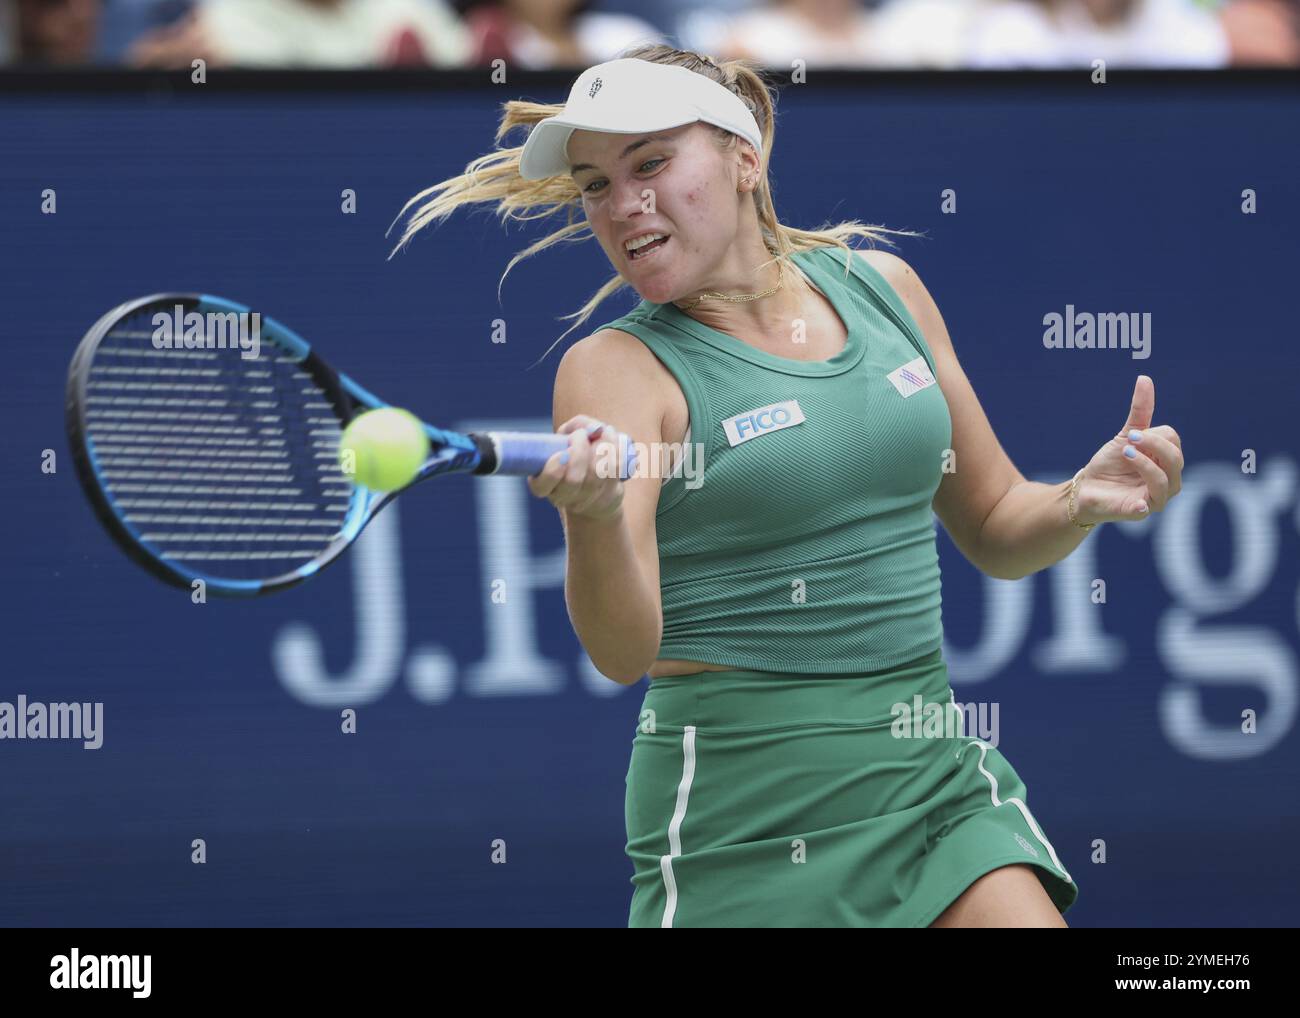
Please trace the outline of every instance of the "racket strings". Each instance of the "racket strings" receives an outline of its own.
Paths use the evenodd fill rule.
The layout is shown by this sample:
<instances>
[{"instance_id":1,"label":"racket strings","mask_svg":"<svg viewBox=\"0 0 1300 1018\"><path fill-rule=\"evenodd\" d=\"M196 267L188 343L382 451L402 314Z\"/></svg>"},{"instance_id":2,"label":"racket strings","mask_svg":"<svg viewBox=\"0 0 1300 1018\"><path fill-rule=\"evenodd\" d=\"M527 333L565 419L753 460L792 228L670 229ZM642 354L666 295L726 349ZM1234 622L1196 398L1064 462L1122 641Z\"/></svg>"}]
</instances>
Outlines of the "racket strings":
<instances>
[{"instance_id":1,"label":"racket strings","mask_svg":"<svg viewBox=\"0 0 1300 1018\"><path fill-rule=\"evenodd\" d=\"M100 343L88 373L85 396L87 444L114 511L143 544L162 559L182 563L186 572L258 580L285 573L316 558L338 534L348 513L352 487L338 465L340 422L330 398L262 320L259 357L248 359L237 345L226 349L156 349L153 344L155 311L170 314L172 309L149 306L116 323Z\"/></svg>"}]
</instances>

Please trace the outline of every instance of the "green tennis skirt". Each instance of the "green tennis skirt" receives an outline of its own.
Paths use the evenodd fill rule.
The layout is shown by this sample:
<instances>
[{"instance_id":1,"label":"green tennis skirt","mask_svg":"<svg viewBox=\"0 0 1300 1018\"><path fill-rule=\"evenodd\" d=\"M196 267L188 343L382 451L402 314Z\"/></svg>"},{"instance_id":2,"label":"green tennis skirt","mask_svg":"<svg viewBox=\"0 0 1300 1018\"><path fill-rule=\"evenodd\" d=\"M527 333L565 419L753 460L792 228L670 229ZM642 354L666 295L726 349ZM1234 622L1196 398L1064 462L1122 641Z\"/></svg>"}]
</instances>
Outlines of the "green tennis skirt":
<instances>
[{"instance_id":1,"label":"green tennis skirt","mask_svg":"<svg viewBox=\"0 0 1300 1018\"><path fill-rule=\"evenodd\" d=\"M934 921L978 876L1008 864L1029 864L1062 914L1076 901L1077 888L1027 805L1025 785L998 748L964 733L940 649L907 665L854 676L822 676L745 670L709 671L652 680L644 697L626 778L627 853L634 867L629 927L923 927ZM915 709L918 695L933 715L951 715L951 723L899 728L895 703Z\"/></svg>"}]
</instances>

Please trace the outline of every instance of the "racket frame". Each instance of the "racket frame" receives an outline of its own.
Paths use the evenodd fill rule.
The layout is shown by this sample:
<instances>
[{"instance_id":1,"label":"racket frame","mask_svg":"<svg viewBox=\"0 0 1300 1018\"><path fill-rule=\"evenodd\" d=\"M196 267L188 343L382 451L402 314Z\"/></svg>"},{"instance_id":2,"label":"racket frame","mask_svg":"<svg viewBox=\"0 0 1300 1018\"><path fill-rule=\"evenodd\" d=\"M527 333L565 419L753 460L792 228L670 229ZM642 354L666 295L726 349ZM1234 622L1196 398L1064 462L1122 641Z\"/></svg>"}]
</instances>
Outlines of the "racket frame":
<instances>
[{"instance_id":1,"label":"racket frame","mask_svg":"<svg viewBox=\"0 0 1300 1018\"><path fill-rule=\"evenodd\" d=\"M100 523L130 558L157 578L173 586L191 589L195 580L202 580L210 593L231 597L254 597L298 585L337 559L356 539L369 521L402 492L423 480L443 473L467 473L479 475L536 473L550 455L568 446L568 436L542 433L492 432L466 434L422 422L433 451L414 478L401 488L382 493L354 483L340 529L316 556L290 571L258 580L213 575L197 570L183 570L152 551L113 504L112 497L100 480L86 413L86 392L97 347L117 322L152 305L173 309L178 303L188 311L251 314L249 307L214 295L190 292L161 292L127 301L104 313L83 337L70 363L65 393L65 425L79 482ZM347 376L329 366L299 334L271 316L260 315L261 326L273 334L272 344L297 359L297 366L315 382L334 406L341 430L361 412L391 406ZM631 477L636 465L635 448L621 435L620 477Z\"/></svg>"},{"instance_id":2,"label":"racket frame","mask_svg":"<svg viewBox=\"0 0 1300 1018\"><path fill-rule=\"evenodd\" d=\"M116 323L152 305L170 309L179 304L187 311L250 313L250 308L222 298L194 292L162 292L130 300L106 312L86 333L70 362L65 395L65 423L77 478L98 520L129 557L155 577L171 585L191 589L195 580L202 580L209 592L232 597L253 597L281 590L305 581L338 558L377 513L406 488L438 473L472 471L481 464L482 453L474 438L423 424L435 449L415 478L401 489L381 493L355 484L339 531L314 558L289 571L261 579L243 579L213 575L199 570L183 570L149 550L148 546L115 506L111 495L101 482L87 418L86 394L91 367L100 343ZM298 367L320 387L335 408L341 430L359 413L389 405L323 361L299 335L278 320L262 315L262 327L274 333L272 344L298 359Z\"/></svg>"}]
</instances>

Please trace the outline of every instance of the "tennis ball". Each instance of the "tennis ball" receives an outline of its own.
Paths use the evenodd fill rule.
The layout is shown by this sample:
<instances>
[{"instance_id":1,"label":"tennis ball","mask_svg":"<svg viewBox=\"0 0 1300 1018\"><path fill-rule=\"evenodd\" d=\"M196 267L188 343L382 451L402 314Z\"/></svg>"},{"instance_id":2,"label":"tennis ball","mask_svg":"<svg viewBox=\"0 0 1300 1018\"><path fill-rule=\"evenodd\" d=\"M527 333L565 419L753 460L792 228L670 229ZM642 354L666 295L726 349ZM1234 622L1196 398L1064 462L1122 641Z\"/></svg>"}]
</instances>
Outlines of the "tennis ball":
<instances>
[{"instance_id":1,"label":"tennis ball","mask_svg":"<svg viewBox=\"0 0 1300 1018\"><path fill-rule=\"evenodd\" d=\"M353 483L378 491L391 491L402 487L412 481L429 455L429 441L423 426L417 417L402 408L388 407L365 412L351 421L342 434L339 449L340 467Z\"/></svg>"}]
</instances>

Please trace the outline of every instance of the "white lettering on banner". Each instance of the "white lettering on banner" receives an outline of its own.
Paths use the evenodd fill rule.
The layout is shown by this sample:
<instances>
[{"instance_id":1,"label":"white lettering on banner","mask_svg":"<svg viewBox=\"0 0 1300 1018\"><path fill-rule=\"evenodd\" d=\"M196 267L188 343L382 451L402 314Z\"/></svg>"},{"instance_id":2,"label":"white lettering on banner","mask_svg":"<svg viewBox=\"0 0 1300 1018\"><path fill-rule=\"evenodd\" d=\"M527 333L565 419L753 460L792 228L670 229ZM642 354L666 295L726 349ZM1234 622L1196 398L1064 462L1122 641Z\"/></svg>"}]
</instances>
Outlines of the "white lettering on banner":
<instances>
[{"instance_id":1,"label":"white lettering on banner","mask_svg":"<svg viewBox=\"0 0 1300 1018\"><path fill-rule=\"evenodd\" d=\"M352 666L336 678L326 670L321 640L307 623L291 623L276 638L271 648L275 670L288 691L305 704L322 707L357 706L375 701L388 692L398 676L405 644L405 607L402 586L399 522L399 500L395 501L368 524L349 553L355 593L354 624L356 651ZM341 574L345 567L338 563L331 568Z\"/></svg>"},{"instance_id":2,"label":"white lettering on banner","mask_svg":"<svg viewBox=\"0 0 1300 1018\"><path fill-rule=\"evenodd\" d=\"M1195 759L1240 759L1260 755L1279 744L1295 726L1300 702L1300 676L1293 634L1267 625L1216 625L1213 620L1254 603L1273 583L1282 553L1280 523L1300 528L1295 461L1276 456L1253 475L1244 475L1235 463L1202 463L1185 470L1181 495L1149 520L1108 524L1070 556L1044 572L1050 596L1050 618L1035 617L1039 574L1011 582L982 576L981 635L972 647L943 646L953 686L984 681L1004 672L1024 650L1041 675L1114 674L1129 665L1125 636L1106 631L1106 609L1087 598L1089 580L1101 573L1097 538L1111 533L1154 542L1152 582L1162 584L1173 601L1153 621L1156 657L1167 679L1153 687L1162 734L1177 751ZM466 486L476 506L480 572L470 577L440 575L437 562L412 564L417 574L447 590L470 589L480 604L486 654L480 661L459 666L444 646L407 647L398 501L376 517L348 556L355 594L356 651L351 665L337 677L326 670L321 637L305 622L292 623L275 637L271 652L276 672L287 691L304 704L321 708L375 702L393 689L405 665L409 693L420 702L437 705L458 692L472 697L555 695L566 688L568 666L542 656L537 640L538 594L564 589L565 549L537 554L529 546L533 496L519 478L481 478ZM1231 530L1230 572L1221 578L1210 573L1203 555L1203 509L1214 500L1224 505ZM1243 705L1258 708L1258 732L1247 738L1232 715L1218 722L1204 715L1201 694L1203 687L1241 687ZM616 696L629 689L600 675L580 647L575 671L583 688L593 695ZM549 430L548 418L460 422L459 430ZM499 604L492 600L493 580L503 580L509 595ZM453 599L443 610L463 627ZM1293 621L1300 628L1299 590Z\"/></svg>"},{"instance_id":3,"label":"white lettering on banner","mask_svg":"<svg viewBox=\"0 0 1300 1018\"><path fill-rule=\"evenodd\" d=\"M1068 556L1044 572L1043 576L1050 588L1052 615L1058 622L1051 634L1031 650L1031 659L1037 670L1045 674L1076 673L1112 673L1122 668L1128 652L1123 638L1103 631L1104 615L1088 596L1091 581L1102 574L1097 558L1099 542L1086 539ZM1143 537L1153 520L1108 522L1106 529L1114 528L1130 537ZM1059 478L1043 478L1044 483L1057 483Z\"/></svg>"},{"instance_id":4,"label":"white lettering on banner","mask_svg":"<svg viewBox=\"0 0 1300 1018\"><path fill-rule=\"evenodd\" d=\"M530 547L530 503L540 501L532 495L522 477L487 477L471 481L478 514L479 557L482 569L477 587L485 633L486 658L466 667L464 677L465 693L475 696L549 695L563 690L568 671L562 663L546 659L538 649L536 593L540 590L563 589L567 555L562 546L556 551L534 556ZM479 420L458 423L456 428L464 432L494 430L552 430L548 420L532 419L516 424ZM490 580L505 579L508 594L505 603L492 604ZM550 520L559 522L553 509ZM460 522L468 528L470 520Z\"/></svg>"},{"instance_id":5,"label":"white lettering on banner","mask_svg":"<svg viewBox=\"0 0 1300 1018\"><path fill-rule=\"evenodd\" d=\"M1033 617L1033 585L1024 582L997 579L984 576L982 580L983 596L980 606L981 614L980 640L973 647L959 647L944 639L943 656L948 663L951 683L975 683L985 681L1001 673L1008 667L1028 638ZM966 609L971 610L975 603L966 601ZM937 529L942 529L936 516L933 521Z\"/></svg>"},{"instance_id":6,"label":"white lettering on banner","mask_svg":"<svg viewBox=\"0 0 1300 1018\"><path fill-rule=\"evenodd\" d=\"M1294 726L1297 710L1297 663L1293 648L1278 631L1259 625L1204 626L1206 618L1238 611L1261 595L1274 578L1279 559L1280 531L1274 517L1286 517L1296 496L1297 480L1294 461L1278 457L1264 464L1254 478L1225 463L1208 463L1195 468L1193 485L1187 485L1162 514L1167 517L1153 539L1157 569L1176 602L1156 624L1156 648L1169 673L1179 680L1161 690L1158 703L1162 727L1169 741L1188 756L1203 759L1243 759L1262 754L1280 742ZM1264 693L1256 733L1248 738L1241 734L1240 717L1219 725L1204 716L1197 686L1242 686ZM1199 553L1201 514L1211 498L1221 499L1227 511L1231 539L1230 572L1221 578L1209 574ZM1242 694L1243 707L1256 702Z\"/></svg>"}]
</instances>

